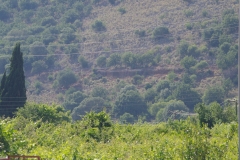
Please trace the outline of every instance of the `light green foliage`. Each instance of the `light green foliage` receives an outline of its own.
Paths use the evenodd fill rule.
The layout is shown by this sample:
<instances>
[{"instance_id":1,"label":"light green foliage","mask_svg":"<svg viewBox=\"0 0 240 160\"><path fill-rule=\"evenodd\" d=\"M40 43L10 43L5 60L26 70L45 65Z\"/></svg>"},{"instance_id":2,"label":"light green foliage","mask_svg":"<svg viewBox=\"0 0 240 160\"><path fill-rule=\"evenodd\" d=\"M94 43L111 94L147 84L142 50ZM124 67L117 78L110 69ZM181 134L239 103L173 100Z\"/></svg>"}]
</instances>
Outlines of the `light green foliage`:
<instances>
[{"instance_id":1,"label":"light green foliage","mask_svg":"<svg viewBox=\"0 0 240 160\"><path fill-rule=\"evenodd\" d=\"M43 26L49 27L50 26L55 26L57 23L54 18L55 17L49 16L51 17L46 17L42 19L41 24Z\"/></svg>"},{"instance_id":2,"label":"light green foliage","mask_svg":"<svg viewBox=\"0 0 240 160\"><path fill-rule=\"evenodd\" d=\"M220 159L237 159L237 123L225 124L217 124L211 129L199 125L194 118L186 120L174 121L170 121L166 123L150 124L136 124L130 125L111 123L109 116L104 112L96 113L90 112L82 120L75 123L68 123L68 122L57 124L38 122L33 122L19 117L9 120L1 120L1 126L3 135L9 144L8 154L17 153L23 155L39 155L43 159L56 159L60 160L69 159L143 159ZM1 156L5 156L7 153L0 152Z\"/></svg>"},{"instance_id":3,"label":"light green foliage","mask_svg":"<svg viewBox=\"0 0 240 160\"><path fill-rule=\"evenodd\" d=\"M206 89L202 98L204 103L207 104L208 104L215 101L219 103L222 103L224 99L225 95L224 92L225 94L224 88L221 86L215 85L217 86L213 86L209 87Z\"/></svg>"},{"instance_id":4,"label":"light green foliage","mask_svg":"<svg viewBox=\"0 0 240 160\"><path fill-rule=\"evenodd\" d=\"M199 104L195 107L195 110L198 114L199 121L202 126L205 124L207 124L208 127L211 128L216 124L222 122L229 123L237 120L236 111L234 107L229 106L225 106L225 108L221 107L219 103L215 102L211 103L209 105Z\"/></svg>"},{"instance_id":5,"label":"light green foliage","mask_svg":"<svg viewBox=\"0 0 240 160\"><path fill-rule=\"evenodd\" d=\"M69 112L65 112L64 108L60 106L56 105L37 104L33 103L27 103L25 106L19 109L18 110L15 115L19 118L23 117L24 118L35 122L40 121L45 122L58 124L64 121L69 122L71 121L70 114Z\"/></svg>"},{"instance_id":6,"label":"light green foliage","mask_svg":"<svg viewBox=\"0 0 240 160\"><path fill-rule=\"evenodd\" d=\"M177 77L175 73L173 72L175 71L170 71L167 76L167 79L171 82L173 82L176 78Z\"/></svg>"}]
</instances>

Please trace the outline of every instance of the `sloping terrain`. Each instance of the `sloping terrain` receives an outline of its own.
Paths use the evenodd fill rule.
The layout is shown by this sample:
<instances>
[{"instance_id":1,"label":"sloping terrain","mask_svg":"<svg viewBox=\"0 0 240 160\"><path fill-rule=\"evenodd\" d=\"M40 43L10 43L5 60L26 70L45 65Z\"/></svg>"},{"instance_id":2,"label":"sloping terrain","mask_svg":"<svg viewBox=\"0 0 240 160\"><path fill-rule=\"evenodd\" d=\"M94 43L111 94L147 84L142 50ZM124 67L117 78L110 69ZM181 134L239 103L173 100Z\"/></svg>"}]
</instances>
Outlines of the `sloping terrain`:
<instances>
[{"instance_id":1,"label":"sloping terrain","mask_svg":"<svg viewBox=\"0 0 240 160\"><path fill-rule=\"evenodd\" d=\"M13 44L20 40L22 47L24 53L27 93L29 101L66 104L69 94L80 90L88 97L92 96L94 88L101 87L108 91L107 100L110 105L114 106L120 90L116 89L119 83L134 84L147 104L146 96L148 87L158 88L160 81L166 80L177 85L182 82L190 85L190 88L198 93L203 101L206 89L217 84L229 83L225 89L224 98L235 97L236 80L234 75L229 76L231 80L227 81L229 73L235 73L236 44L237 40L236 31L226 31L231 29L238 28L235 21L239 3L235 0L194 0L190 1L180 0L159 1L155 0L123 0L119 1L97 0L90 2L81 1L77 2L67 2L59 0L38 2L33 0L27 1L16 1L3 2L0 12L6 14L0 18L2 40L0 42L2 55L1 60L2 72L7 66L6 57L9 57ZM150 103L173 100L183 100L177 96L177 87L173 87L166 98L160 96L161 88L157 90ZM229 55L229 61L233 66L226 65L221 61L220 54ZM227 46L226 54L222 53L223 45ZM184 80L184 76L189 78L189 82ZM74 101L76 107L81 103ZM217 40L217 44L215 45L213 40ZM65 74L67 78L62 80ZM231 23L235 25L226 26ZM191 100L187 99L185 104ZM73 79L68 78L73 76Z\"/></svg>"}]
</instances>

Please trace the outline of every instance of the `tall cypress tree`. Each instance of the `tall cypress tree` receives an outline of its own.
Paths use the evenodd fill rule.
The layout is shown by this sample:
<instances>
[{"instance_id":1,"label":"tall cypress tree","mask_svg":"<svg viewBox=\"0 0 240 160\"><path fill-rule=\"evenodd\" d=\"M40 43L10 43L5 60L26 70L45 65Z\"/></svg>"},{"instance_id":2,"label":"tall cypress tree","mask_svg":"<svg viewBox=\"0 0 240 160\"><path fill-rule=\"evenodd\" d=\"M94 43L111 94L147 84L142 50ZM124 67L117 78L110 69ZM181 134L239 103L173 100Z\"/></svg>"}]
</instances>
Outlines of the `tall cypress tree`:
<instances>
[{"instance_id":1,"label":"tall cypress tree","mask_svg":"<svg viewBox=\"0 0 240 160\"><path fill-rule=\"evenodd\" d=\"M23 55L21 51L20 50L20 43L17 43L13 51L12 56L10 60L10 71L8 75L7 76L5 72L1 82L0 93L0 115L4 115L7 117L12 117L14 112L15 112L18 107L23 107L25 103L27 98L26 96L25 79L23 67Z\"/></svg>"}]
</instances>

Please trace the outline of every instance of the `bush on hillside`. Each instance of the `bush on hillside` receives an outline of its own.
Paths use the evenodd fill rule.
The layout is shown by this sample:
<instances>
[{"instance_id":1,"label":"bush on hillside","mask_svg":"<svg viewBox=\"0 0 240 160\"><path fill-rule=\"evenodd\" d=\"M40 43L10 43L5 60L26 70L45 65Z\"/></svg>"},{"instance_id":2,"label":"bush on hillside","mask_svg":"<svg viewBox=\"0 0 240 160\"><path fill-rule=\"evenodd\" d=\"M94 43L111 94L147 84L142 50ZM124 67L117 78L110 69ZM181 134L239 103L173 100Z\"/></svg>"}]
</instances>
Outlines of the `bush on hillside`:
<instances>
[{"instance_id":1,"label":"bush on hillside","mask_svg":"<svg viewBox=\"0 0 240 160\"><path fill-rule=\"evenodd\" d=\"M57 76L58 87L65 87L65 88L70 86L72 84L76 82L77 82L77 78L74 73L70 70L62 70L64 71L60 71Z\"/></svg>"},{"instance_id":2,"label":"bush on hillside","mask_svg":"<svg viewBox=\"0 0 240 160\"><path fill-rule=\"evenodd\" d=\"M93 25L92 23L92 28L95 32L99 32L104 31L106 30L106 26L105 25L102 21L98 20L97 19L94 23Z\"/></svg>"},{"instance_id":3,"label":"bush on hillside","mask_svg":"<svg viewBox=\"0 0 240 160\"><path fill-rule=\"evenodd\" d=\"M157 40L164 38L167 38L170 33L167 27L160 27L156 28L153 32L153 37L156 41Z\"/></svg>"}]
</instances>

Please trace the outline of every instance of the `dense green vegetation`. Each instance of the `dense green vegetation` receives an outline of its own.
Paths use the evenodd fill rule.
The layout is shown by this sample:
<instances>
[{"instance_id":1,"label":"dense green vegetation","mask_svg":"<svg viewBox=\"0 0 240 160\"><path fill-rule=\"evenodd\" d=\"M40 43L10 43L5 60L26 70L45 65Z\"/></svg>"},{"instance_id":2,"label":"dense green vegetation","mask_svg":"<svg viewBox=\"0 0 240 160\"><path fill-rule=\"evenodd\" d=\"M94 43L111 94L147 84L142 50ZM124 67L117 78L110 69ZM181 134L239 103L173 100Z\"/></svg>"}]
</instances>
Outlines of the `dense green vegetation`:
<instances>
[{"instance_id":1,"label":"dense green vegetation","mask_svg":"<svg viewBox=\"0 0 240 160\"><path fill-rule=\"evenodd\" d=\"M133 125L116 123L111 122L109 115L104 112L95 113L91 112L86 115L79 121L72 123L68 112L64 112L62 107L55 105L36 104L28 103L16 113L16 117L11 119L1 119L0 130L1 145L0 154L3 155L10 154L33 155L39 155L43 159L60 159L58 160L68 159L157 159L237 159L238 154L237 147L237 125L235 122L226 124L215 121L215 125L210 129L205 125L200 126L199 120L195 117L190 118L178 121L170 120L166 123L152 124L139 122Z\"/></svg>"}]
</instances>

